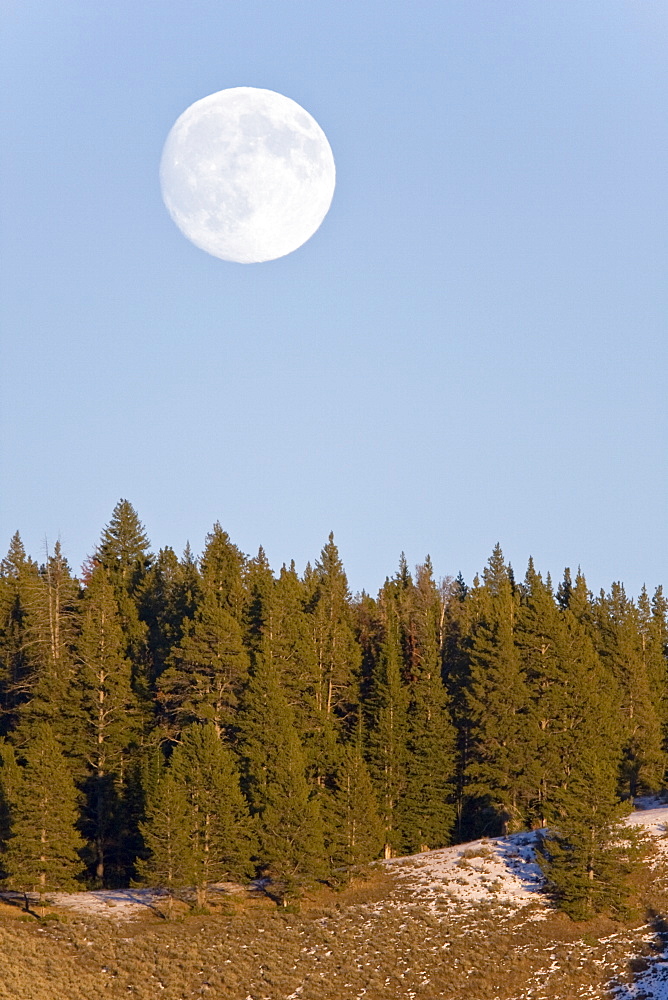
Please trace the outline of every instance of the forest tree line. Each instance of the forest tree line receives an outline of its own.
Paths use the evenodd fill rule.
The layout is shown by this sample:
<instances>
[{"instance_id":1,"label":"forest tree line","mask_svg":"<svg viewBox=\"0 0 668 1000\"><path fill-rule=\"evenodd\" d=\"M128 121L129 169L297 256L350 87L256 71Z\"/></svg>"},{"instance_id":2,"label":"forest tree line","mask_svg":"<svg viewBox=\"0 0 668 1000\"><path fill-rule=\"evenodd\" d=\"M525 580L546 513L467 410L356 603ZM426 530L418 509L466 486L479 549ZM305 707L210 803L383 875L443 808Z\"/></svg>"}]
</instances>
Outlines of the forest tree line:
<instances>
[{"instance_id":1,"label":"forest tree line","mask_svg":"<svg viewBox=\"0 0 668 1000\"><path fill-rule=\"evenodd\" d=\"M541 860L565 908L577 916L620 903L626 854L614 827L634 796L660 791L665 774L668 701L666 683L667 605L661 589L632 601L619 583L593 597L581 572L566 572L556 587L530 564L519 582L497 545L479 578L435 580L429 557L411 573L403 557L376 597L351 594L333 536L300 577L292 563L274 574L262 549L252 558L242 554L219 524L214 525L200 558L164 547L155 556L132 504L121 499L78 579L57 544L41 566L27 555L17 532L0 567L0 871L9 888L34 891L143 883L167 888L194 887L203 906L208 884L264 876L283 901L313 881L341 882L357 867L379 857L411 853L473 838L534 828L549 829Z\"/></svg>"}]
</instances>

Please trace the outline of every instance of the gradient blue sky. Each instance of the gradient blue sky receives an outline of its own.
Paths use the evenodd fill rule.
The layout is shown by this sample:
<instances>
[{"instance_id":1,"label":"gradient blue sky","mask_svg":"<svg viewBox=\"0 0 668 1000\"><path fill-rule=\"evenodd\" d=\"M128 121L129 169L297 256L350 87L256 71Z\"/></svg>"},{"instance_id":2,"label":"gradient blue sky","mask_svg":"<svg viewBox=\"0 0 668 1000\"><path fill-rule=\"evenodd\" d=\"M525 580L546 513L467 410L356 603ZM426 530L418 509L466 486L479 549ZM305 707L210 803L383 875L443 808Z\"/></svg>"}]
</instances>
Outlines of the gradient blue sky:
<instances>
[{"instance_id":1,"label":"gradient blue sky","mask_svg":"<svg viewBox=\"0 0 668 1000\"><path fill-rule=\"evenodd\" d=\"M293 557L301 571L333 530L354 590L376 591L404 551L411 565L430 553L438 576L462 571L469 581L498 541L520 576L531 553L543 572L581 564L594 591L620 578L632 593L667 581L666 426L668 11L664 0L437 0L433 2L258 0L11 0L3 6L4 210L2 241L2 552L17 528L36 559L59 537L75 569L92 549L121 496L135 504L156 550L167 543L180 552L188 539L197 553L216 519L246 553L263 545L275 570ZM192 101L234 85L275 89L302 104L324 128L335 154L338 184L331 210L319 232L296 253L257 266L224 263L195 248L175 229L159 197L158 168L162 145L175 119Z\"/></svg>"}]
</instances>

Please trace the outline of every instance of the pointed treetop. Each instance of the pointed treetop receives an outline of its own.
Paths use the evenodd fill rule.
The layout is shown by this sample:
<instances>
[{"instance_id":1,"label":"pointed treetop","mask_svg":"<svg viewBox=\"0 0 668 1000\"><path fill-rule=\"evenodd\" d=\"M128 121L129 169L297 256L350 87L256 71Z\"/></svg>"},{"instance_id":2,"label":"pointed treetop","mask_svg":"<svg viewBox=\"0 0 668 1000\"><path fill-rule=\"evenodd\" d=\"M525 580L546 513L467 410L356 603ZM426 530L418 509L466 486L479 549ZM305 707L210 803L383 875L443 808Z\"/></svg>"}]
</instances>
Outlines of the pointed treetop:
<instances>
[{"instance_id":1,"label":"pointed treetop","mask_svg":"<svg viewBox=\"0 0 668 1000\"><path fill-rule=\"evenodd\" d=\"M510 569L505 563L503 553L500 545L498 542L494 548L482 575L484 584L492 594L497 595L507 585L510 580Z\"/></svg>"},{"instance_id":2,"label":"pointed treetop","mask_svg":"<svg viewBox=\"0 0 668 1000\"><path fill-rule=\"evenodd\" d=\"M327 544L323 547L320 557L315 566L315 575L319 591L336 592L338 596L345 600L349 599L348 581L338 549L334 541L334 534L330 532Z\"/></svg>"},{"instance_id":3,"label":"pointed treetop","mask_svg":"<svg viewBox=\"0 0 668 1000\"><path fill-rule=\"evenodd\" d=\"M246 557L232 542L227 532L223 530L219 522L215 522L211 532L207 535L205 548L200 563L202 576L206 590L216 592L222 606L236 607L239 601L239 595L242 585L242 573L246 564Z\"/></svg>"},{"instance_id":4,"label":"pointed treetop","mask_svg":"<svg viewBox=\"0 0 668 1000\"><path fill-rule=\"evenodd\" d=\"M403 588L407 588L411 586L412 580L405 554L402 550L399 562L399 568L395 579Z\"/></svg>"},{"instance_id":5,"label":"pointed treetop","mask_svg":"<svg viewBox=\"0 0 668 1000\"><path fill-rule=\"evenodd\" d=\"M466 598L469 589L464 579L462 572L460 570L454 582L453 591L453 595L456 600L463 602Z\"/></svg>"},{"instance_id":6,"label":"pointed treetop","mask_svg":"<svg viewBox=\"0 0 668 1000\"><path fill-rule=\"evenodd\" d=\"M24 569L29 568L35 568L36 564L26 556L24 545L17 530L11 539L7 555L0 564L0 577L17 579Z\"/></svg>"},{"instance_id":7,"label":"pointed treetop","mask_svg":"<svg viewBox=\"0 0 668 1000\"><path fill-rule=\"evenodd\" d=\"M573 586L570 568L565 567L563 579L557 588L556 597L559 606L564 610L569 607Z\"/></svg>"},{"instance_id":8,"label":"pointed treetop","mask_svg":"<svg viewBox=\"0 0 668 1000\"><path fill-rule=\"evenodd\" d=\"M124 580L129 580L137 571L141 572L147 568L151 560L149 540L134 508L126 499L121 499L114 509L111 520L102 533L99 545L93 558L107 569L119 573Z\"/></svg>"}]
</instances>

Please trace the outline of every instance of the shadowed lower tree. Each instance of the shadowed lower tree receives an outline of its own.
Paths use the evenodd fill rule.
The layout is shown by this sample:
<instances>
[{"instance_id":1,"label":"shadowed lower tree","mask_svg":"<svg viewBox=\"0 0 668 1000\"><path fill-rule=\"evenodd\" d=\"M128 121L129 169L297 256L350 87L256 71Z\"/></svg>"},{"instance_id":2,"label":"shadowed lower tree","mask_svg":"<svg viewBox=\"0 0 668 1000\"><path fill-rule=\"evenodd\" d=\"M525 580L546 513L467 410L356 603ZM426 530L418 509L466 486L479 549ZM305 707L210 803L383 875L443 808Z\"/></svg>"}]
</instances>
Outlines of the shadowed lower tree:
<instances>
[{"instance_id":1,"label":"shadowed lower tree","mask_svg":"<svg viewBox=\"0 0 668 1000\"><path fill-rule=\"evenodd\" d=\"M253 844L253 832L247 805L240 790L236 761L232 753L221 741L211 723L203 725L195 723L184 730L180 744L175 748L167 770L172 784L162 785L163 811L166 797L169 792L172 810L180 812L185 798L184 822L188 835L189 850L183 858L184 867L176 870L176 875L195 887L198 907L206 906L207 887L212 883L249 877L252 871L250 860ZM155 814L151 833L159 835L160 816ZM162 866L165 860L165 843L163 834Z\"/></svg>"},{"instance_id":2,"label":"shadowed lower tree","mask_svg":"<svg viewBox=\"0 0 668 1000\"><path fill-rule=\"evenodd\" d=\"M320 812L317 803L312 796L307 781L304 755L295 727L293 713L287 701L274 665L257 656L243 697L238 723L245 789L253 813L257 818L260 845L259 860L264 871L271 878L274 891L284 904L299 893L304 885L326 874L325 853Z\"/></svg>"},{"instance_id":3,"label":"shadowed lower tree","mask_svg":"<svg viewBox=\"0 0 668 1000\"><path fill-rule=\"evenodd\" d=\"M403 662L399 632L399 625L393 602L387 602L385 609L385 633L372 675L369 702L369 728L368 743L369 769L376 790L381 820L384 831L384 853L387 858L399 853L403 846L399 815L400 803L406 787L408 726L407 719L408 695L402 683L401 672Z\"/></svg>"},{"instance_id":4,"label":"shadowed lower tree","mask_svg":"<svg viewBox=\"0 0 668 1000\"><path fill-rule=\"evenodd\" d=\"M619 822L631 809L631 802L621 803L618 793L619 768L626 732L618 707L618 691L610 683L594 652L591 640L583 624L568 609L563 612L569 654L561 657L566 668L558 684L562 698L551 702L560 709L554 716L553 735L554 749L559 758L559 769L553 768L544 805L549 831L544 840L541 863L560 907L575 919L585 919L597 912L623 913L628 895L627 876L637 853L629 830L620 830Z\"/></svg>"},{"instance_id":5,"label":"shadowed lower tree","mask_svg":"<svg viewBox=\"0 0 668 1000\"><path fill-rule=\"evenodd\" d=\"M84 843L75 826L78 818L77 795L68 764L50 726L41 722L33 730L23 754L24 762L15 775L12 785L6 792L9 805L11 833L3 861L9 887L18 890L43 894L49 891L76 887L76 879L83 871L80 853Z\"/></svg>"},{"instance_id":6,"label":"shadowed lower tree","mask_svg":"<svg viewBox=\"0 0 668 1000\"><path fill-rule=\"evenodd\" d=\"M81 619L81 632L77 644L83 722L80 743L76 749L88 769L86 786L87 800L84 831L91 843L93 874L100 883L109 879L111 863L115 879L125 878L127 860L124 856L124 801L128 762L138 736L138 716L137 701L132 689L132 666L125 654L126 646L121 617L113 589L102 567L98 567L91 576L83 603Z\"/></svg>"},{"instance_id":7,"label":"shadowed lower tree","mask_svg":"<svg viewBox=\"0 0 668 1000\"><path fill-rule=\"evenodd\" d=\"M527 804L532 788L532 770L535 754L529 721L529 699L525 676L516 643L516 626L518 603L510 570L504 563L500 547L496 545L483 576L484 582L480 595L481 615L473 634L469 656L470 681L466 696L471 725L471 745L467 773L468 793L491 805L503 833L522 829L526 820Z\"/></svg>"},{"instance_id":8,"label":"shadowed lower tree","mask_svg":"<svg viewBox=\"0 0 668 1000\"><path fill-rule=\"evenodd\" d=\"M618 915L624 913L628 898L628 877L640 851L630 830L619 827L620 820L631 808L629 803L620 803L616 793L618 760L614 744L605 750L599 738L594 737L591 742L580 743L578 766L570 775L568 786L559 800L555 801L555 811L560 813L544 840L539 860L559 905L572 919L583 920L603 910Z\"/></svg>"},{"instance_id":9,"label":"shadowed lower tree","mask_svg":"<svg viewBox=\"0 0 668 1000\"><path fill-rule=\"evenodd\" d=\"M325 825L331 832L328 847L331 866L336 877L343 882L349 879L355 867L366 864L380 855L384 846L384 832L374 788L358 741L344 748L332 791L321 799L321 809L326 812Z\"/></svg>"},{"instance_id":10,"label":"shadowed lower tree","mask_svg":"<svg viewBox=\"0 0 668 1000\"><path fill-rule=\"evenodd\" d=\"M143 840L145 856L137 860L135 867L140 881L145 884L165 889L167 893L168 913L171 918L173 910L173 896L175 891L188 885L192 866L192 857L190 804L186 788L182 781L177 780L170 768L166 766L159 750L157 761L147 777L145 792L145 820L138 825Z\"/></svg>"}]
</instances>

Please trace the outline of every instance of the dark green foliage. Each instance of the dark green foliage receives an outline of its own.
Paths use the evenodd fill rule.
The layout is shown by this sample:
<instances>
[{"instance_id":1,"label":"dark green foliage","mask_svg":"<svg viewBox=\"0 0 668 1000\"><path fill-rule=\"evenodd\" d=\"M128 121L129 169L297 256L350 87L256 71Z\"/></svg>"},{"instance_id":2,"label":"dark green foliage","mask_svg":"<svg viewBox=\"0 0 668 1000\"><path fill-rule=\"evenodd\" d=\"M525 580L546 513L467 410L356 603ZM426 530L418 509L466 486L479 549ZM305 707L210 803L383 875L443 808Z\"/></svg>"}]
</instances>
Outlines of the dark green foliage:
<instances>
[{"instance_id":1,"label":"dark green foliage","mask_svg":"<svg viewBox=\"0 0 668 1000\"><path fill-rule=\"evenodd\" d=\"M361 658L354 630L347 579L331 533L316 565L312 583L312 596L310 601L311 625L315 651L316 673L314 680L314 693L317 711L327 714L334 714L340 720L350 720L357 703L357 687Z\"/></svg>"},{"instance_id":2,"label":"dark green foliage","mask_svg":"<svg viewBox=\"0 0 668 1000\"><path fill-rule=\"evenodd\" d=\"M115 507L109 524L102 533L101 539L89 566L89 578L96 567L101 567L113 589L121 621L126 653L132 668L132 687L137 699L137 708L141 710L144 725L150 725L151 708L150 703L150 683L151 667L148 643L148 630L145 622L141 620L140 609L144 584L153 558L149 550L149 542L135 509L127 500L122 499Z\"/></svg>"},{"instance_id":3,"label":"dark green foliage","mask_svg":"<svg viewBox=\"0 0 668 1000\"><path fill-rule=\"evenodd\" d=\"M163 766L155 783L146 793L146 819L139 825L143 840L145 856L138 859L135 866L140 880L146 884L167 889L171 897L174 891L188 885L191 872L191 831L189 821L190 808L186 789L182 783L176 779L171 769Z\"/></svg>"},{"instance_id":4,"label":"dark green foliage","mask_svg":"<svg viewBox=\"0 0 668 1000\"><path fill-rule=\"evenodd\" d=\"M118 581L122 587L130 593L136 592L151 561L148 538L133 506L126 499L121 499L114 509L111 520L103 532L94 557L95 562L103 566L114 580Z\"/></svg>"},{"instance_id":5,"label":"dark green foliage","mask_svg":"<svg viewBox=\"0 0 668 1000\"><path fill-rule=\"evenodd\" d=\"M18 707L25 701L33 681L34 671L31 641L27 629L27 619L31 598L38 576L37 564L27 557L20 536L17 531L12 538L7 555L0 564L0 689L2 700L1 732L5 733L15 727Z\"/></svg>"},{"instance_id":6,"label":"dark green foliage","mask_svg":"<svg viewBox=\"0 0 668 1000\"><path fill-rule=\"evenodd\" d=\"M232 722L240 694L248 672L248 656L243 644L241 626L228 609L220 605L214 593L207 592L195 618L184 623L182 638L169 657L167 668L157 681L157 697L168 731L176 735L183 727L194 721L211 721L220 735Z\"/></svg>"},{"instance_id":7,"label":"dark green foliage","mask_svg":"<svg viewBox=\"0 0 668 1000\"><path fill-rule=\"evenodd\" d=\"M537 748L532 744L529 714L529 694L516 640L518 600L510 572L503 562L501 550L497 545L484 574L484 585L479 596L480 617L473 630L470 652L470 682L467 692L467 705L471 726L471 747L467 773L469 794L490 803L503 833L523 828L527 817L527 801L534 778L529 772Z\"/></svg>"},{"instance_id":8,"label":"dark green foliage","mask_svg":"<svg viewBox=\"0 0 668 1000\"><path fill-rule=\"evenodd\" d=\"M140 599L140 616L147 626L147 641L151 666L151 680L155 681L164 669L170 652L181 640L186 622L194 617L200 594L200 581L198 569L188 548L180 561L170 547L162 548L144 579Z\"/></svg>"},{"instance_id":9,"label":"dark green foliage","mask_svg":"<svg viewBox=\"0 0 668 1000\"><path fill-rule=\"evenodd\" d=\"M335 775L333 787L327 796L323 798L323 811L326 815L326 825L331 832L327 847L333 872L343 879L347 878L351 869L365 864L379 856L383 850L385 838L383 825L379 812L376 794L359 743L344 748L341 761Z\"/></svg>"},{"instance_id":10,"label":"dark green foliage","mask_svg":"<svg viewBox=\"0 0 668 1000\"><path fill-rule=\"evenodd\" d=\"M658 668L651 661L645 638L647 630L647 606L644 612L645 628L640 625L638 608L628 599L621 584L613 584L610 594L601 594L595 606L599 653L609 684L617 686L621 709L625 724L624 757L622 773L623 790L632 796L656 791L662 786L666 765L666 757L663 742L660 696L652 695L648 667L656 683Z\"/></svg>"},{"instance_id":11,"label":"dark green foliage","mask_svg":"<svg viewBox=\"0 0 668 1000\"><path fill-rule=\"evenodd\" d=\"M353 602L333 536L300 580L293 564L275 576L262 549L249 560L216 523L197 562L188 549L180 561L168 546L151 557L147 536L131 504L119 502L80 583L73 578L58 544L40 568L27 557L17 533L0 568L0 864L18 880L51 884L56 876L34 868L36 835L63 839L62 877L76 876L84 862L96 884L121 885L139 876L171 890L195 888L201 905L211 882L263 873L277 898L286 902L315 880L344 883L352 870L377 856L419 851L483 832L545 827L544 865L559 903L574 916L624 907L625 874L633 854L617 830L621 798L661 789L664 779L668 713L666 676L667 606L661 590L630 600L619 583L593 601L583 575L566 572L556 592L531 564L519 585L497 545L480 579L436 582L429 558L410 573L405 557L375 600L364 593ZM46 747L50 747L51 785L61 790L62 805L45 797Z\"/></svg>"},{"instance_id":12,"label":"dark green foliage","mask_svg":"<svg viewBox=\"0 0 668 1000\"><path fill-rule=\"evenodd\" d=\"M84 871L80 856L83 841L75 826L78 819L77 796L67 762L50 726L45 722L35 727L23 752L23 764L12 773L3 789L9 807L10 833L3 861L9 888L42 893L51 890L76 887L75 879ZM0 779L5 776L6 763L0 772Z\"/></svg>"},{"instance_id":13,"label":"dark green foliage","mask_svg":"<svg viewBox=\"0 0 668 1000\"><path fill-rule=\"evenodd\" d=\"M137 700L132 687L132 664L127 657L123 623L114 589L102 567L97 567L92 574L82 603L80 635L77 642L81 704L80 726L73 750L82 760L87 776L84 785L86 804L84 815L84 831L90 842L90 860L92 873L99 882L109 881L110 867L115 871L114 880L124 879L123 843L127 835L124 781L130 759L139 736L140 724Z\"/></svg>"},{"instance_id":14,"label":"dark green foliage","mask_svg":"<svg viewBox=\"0 0 668 1000\"><path fill-rule=\"evenodd\" d=\"M306 776L305 758L294 723L294 716L287 701L275 668L259 656L253 666L243 700L239 724L244 786L253 814L257 818L260 852L258 858L262 868L271 879L277 893L283 901L296 894L303 885L326 874L325 853L320 810L310 791Z\"/></svg>"},{"instance_id":15,"label":"dark green foliage","mask_svg":"<svg viewBox=\"0 0 668 1000\"><path fill-rule=\"evenodd\" d=\"M569 776L568 786L554 804L556 813L551 831L544 840L541 863L561 908L575 919L585 919L598 912L623 913L628 900L628 876L637 853L631 831L620 828L619 821L631 806L620 803L617 794L617 762L614 739L603 748L600 739L578 745L578 760ZM587 735L594 737L595 724L589 723Z\"/></svg>"},{"instance_id":16,"label":"dark green foliage","mask_svg":"<svg viewBox=\"0 0 668 1000\"><path fill-rule=\"evenodd\" d=\"M385 612L385 633L372 681L370 697L369 757L371 774L376 789L385 842L385 857L399 852L402 844L402 836L399 819L400 802L405 791L407 778L408 738L408 694L401 680L402 655L400 642L399 623L393 603L388 602Z\"/></svg>"},{"instance_id":17,"label":"dark green foliage","mask_svg":"<svg viewBox=\"0 0 668 1000\"><path fill-rule=\"evenodd\" d=\"M232 544L227 534L217 522L206 539L206 543L200 566L202 582L202 590L205 595L212 595L219 606L229 612L238 622L242 621L247 601L247 593L243 584L243 578L246 561L245 557L236 546Z\"/></svg>"},{"instance_id":18,"label":"dark green foliage","mask_svg":"<svg viewBox=\"0 0 668 1000\"><path fill-rule=\"evenodd\" d=\"M158 795L153 797L154 807L144 831L152 833L148 845L154 852L153 857L164 869L168 846L165 841L165 834L156 823L160 816L154 811L159 802L161 810L171 809L175 823L178 815L182 815L187 833L187 851L181 841L173 839L168 849L173 849L174 877L196 887L199 905L205 905L207 888L211 883L248 877L252 870L250 863L253 837L248 807L240 791L236 762L230 750L223 745L213 725L195 723L184 730L180 743L174 750L167 772L170 777L158 782ZM162 836L162 845L158 843L158 836Z\"/></svg>"},{"instance_id":19,"label":"dark green foliage","mask_svg":"<svg viewBox=\"0 0 668 1000\"><path fill-rule=\"evenodd\" d=\"M78 583L72 577L58 541L53 552L37 576L31 578L26 590L26 606L24 623L27 646L30 652L31 670L26 680L25 699L18 711L16 740L21 744L26 737L26 732L39 722L48 722L67 747L71 745L71 739L78 715L79 695L77 682L75 650L79 628L80 590Z\"/></svg>"},{"instance_id":20,"label":"dark green foliage","mask_svg":"<svg viewBox=\"0 0 668 1000\"><path fill-rule=\"evenodd\" d=\"M443 598L435 585L430 559L417 568L415 585L404 595L404 631L408 648L407 659L408 685L406 790L402 798L400 811L404 851L413 852L443 846L450 842L455 813L453 802L453 774L455 758L455 733L441 671L443 639Z\"/></svg>"}]
</instances>

